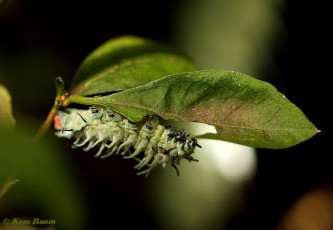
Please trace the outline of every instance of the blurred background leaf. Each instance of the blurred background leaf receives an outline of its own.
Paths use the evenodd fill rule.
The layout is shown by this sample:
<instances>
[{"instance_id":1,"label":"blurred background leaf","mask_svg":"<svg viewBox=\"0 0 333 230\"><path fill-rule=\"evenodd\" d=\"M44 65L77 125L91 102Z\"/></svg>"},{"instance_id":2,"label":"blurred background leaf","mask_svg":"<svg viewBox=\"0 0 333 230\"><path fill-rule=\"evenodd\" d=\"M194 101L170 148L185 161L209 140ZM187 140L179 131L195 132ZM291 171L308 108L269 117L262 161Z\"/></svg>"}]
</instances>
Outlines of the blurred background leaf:
<instances>
[{"instance_id":1,"label":"blurred background leaf","mask_svg":"<svg viewBox=\"0 0 333 230\"><path fill-rule=\"evenodd\" d=\"M13 127L15 124L15 120L12 113L11 97L8 91L4 86L0 84L0 125L11 127Z\"/></svg>"},{"instance_id":2,"label":"blurred background leaf","mask_svg":"<svg viewBox=\"0 0 333 230\"><path fill-rule=\"evenodd\" d=\"M71 87L70 93L84 96L89 95L107 93L132 88L149 82L171 74L192 71L196 70L196 66L188 59L182 55L177 53L174 49L163 44L146 39L128 35L110 39L98 47L88 55L80 66L73 79Z\"/></svg>"},{"instance_id":3,"label":"blurred background leaf","mask_svg":"<svg viewBox=\"0 0 333 230\"><path fill-rule=\"evenodd\" d=\"M252 0L248 1L244 0L227 0L221 1L217 0L197 1L184 0L177 9L177 14L173 37L176 44L184 49L198 64L201 69L210 69L233 70L245 73L251 76L264 77L263 71L267 66L273 64L273 51L277 48L281 46L284 39L283 35L284 29L280 12L278 11L285 5L283 0L266 1L264 0Z\"/></svg>"},{"instance_id":4,"label":"blurred background leaf","mask_svg":"<svg viewBox=\"0 0 333 230\"><path fill-rule=\"evenodd\" d=\"M0 0L0 6L1 8L3 4L4 4L6 0Z\"/></svg>"},{"instance_id":5,"label":"blurred background leaf","mask_svg":"<svg viewBox=\"0 0 333 230\"><path fill-rule=\"evenodd\" d=\"M5 194L0 202L0 216L8 218L16 217L29 218L52 219L56 220L56 225L63 229L82 229L84 222L85 209L83 201L71 171L72 170L68 170L70 163L61 157L61 149L48 140L44 139L42 143L31 139L34 136L32 130L28 127L21 127L15 130L16 131L0 129L1 149L0 160L1 164L0 171L0 184L4 184L8 177L12 176L20 181ZM8 216L8 211L15 212L17 216ZM17 207L22 207L20 212L15 211Z\"/></svg>"},{"instance_id":6,"label":"blurred background leaf","mask_svg":"<svg viewBox=\"0 0 333 230\"><path fill-rule=\"evenodd\" d=\"M311 190L303 195L292 205L290 209L283 217L276 229L279 230L313 230L317 229L324 230L328 230L333 228L333 193L331 189L327 186L321 186L317 188L312 190Z\"/></svg>"}]
</instances>

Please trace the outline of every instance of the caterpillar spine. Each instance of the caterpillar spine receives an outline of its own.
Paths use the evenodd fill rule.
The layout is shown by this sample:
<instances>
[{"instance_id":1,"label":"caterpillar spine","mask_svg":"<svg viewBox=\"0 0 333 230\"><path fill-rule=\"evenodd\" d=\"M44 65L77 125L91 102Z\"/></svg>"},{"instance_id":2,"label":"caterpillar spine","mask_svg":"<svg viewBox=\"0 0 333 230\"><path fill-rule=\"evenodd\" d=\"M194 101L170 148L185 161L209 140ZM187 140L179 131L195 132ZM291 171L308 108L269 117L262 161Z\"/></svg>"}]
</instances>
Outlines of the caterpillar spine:
<instances>
[{"instance_id":1,"label":"caterpillar spine","mask_svg":"<svg viewBox=\"0 0 333 230\"><path fill-rule=\"evenodd\" d=\"M88 151L99 145L99 151L93 156L103 158L108 157L115 153L120 154L127 159L138 159L139 163L133 167L137 170L143 170L136 174L148 176L152 169L160 165L164 167L171 165L176 171L178 176L179 172L176 166L184 158L189 161L198 161L191 156L197 146L201 147L193 136L185 134L184 129L177 131L175 127L171 128L166 128L160 124L158 116L147 116L141 122L134 123L107 107L91 107L87 110L83 110L71 108L66 109L57 113L54 119L55 135L62 138L75 139L72 145L72 148L84 147L83 150Z\"/></svg>"}]
</instances>

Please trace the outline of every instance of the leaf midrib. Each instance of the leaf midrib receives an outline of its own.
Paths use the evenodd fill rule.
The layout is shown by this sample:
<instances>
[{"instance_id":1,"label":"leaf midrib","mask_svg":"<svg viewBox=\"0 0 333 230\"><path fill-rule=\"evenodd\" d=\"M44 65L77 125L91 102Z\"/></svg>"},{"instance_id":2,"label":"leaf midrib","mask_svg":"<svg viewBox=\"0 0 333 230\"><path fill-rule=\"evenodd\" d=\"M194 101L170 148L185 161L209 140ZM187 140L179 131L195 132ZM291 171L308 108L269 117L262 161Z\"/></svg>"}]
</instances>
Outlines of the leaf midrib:
<instances>
[{"instance_id":1,"label":"leaf midrib","mask_svg":"<svg viewBox=\"0 0 333 230\"><path fill-rule=\"evenodd\" d=\"M187 121L191 121L198 122L208 124L207 122L195 120L193 117L189 116L181 116L175 113L170 112L170 113L161 112L144 106L130 104L126 103L111 101L98 100L98 102L108 104L112 104L121 106L128 107L145 110L149 111L153 113L158 114L165 115L165 117L173 117L178 119L184 121L184 117ZM267 128L257 127L241 126L224 124L212 122L210 122L209 125L213 125L214 127L225 128L233 128L247 130L258 130L263 131L267 130L272 131L293 131L310 130L312 129L307 128L299 128L301 129L293 128Z\"/></svg>"}]
</instances>

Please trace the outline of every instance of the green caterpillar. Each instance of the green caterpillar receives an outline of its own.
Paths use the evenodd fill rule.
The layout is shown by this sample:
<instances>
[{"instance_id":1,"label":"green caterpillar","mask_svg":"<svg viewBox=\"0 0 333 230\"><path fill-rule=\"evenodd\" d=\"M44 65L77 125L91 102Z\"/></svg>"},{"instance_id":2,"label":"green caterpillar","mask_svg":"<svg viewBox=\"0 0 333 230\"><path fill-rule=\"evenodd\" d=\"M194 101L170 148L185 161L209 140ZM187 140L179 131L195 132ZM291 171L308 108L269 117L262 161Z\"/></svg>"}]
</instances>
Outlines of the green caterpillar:
<instances>
[{"instance_id":1,"label":"green caterpillar","mask_svg":"<svg viewBox=\"0 0 333 230\"><path fill-rule=\"evenodd\" d=\"M64 111L58 111L54 119L54 126L57 131L56 136L70 139L74 137L73 148L85 147L82 150L88 151L99 145L99 149L95 156L102 158L108 157L115 153L123 156L128 159L135 158L140 162L134 168L138 170L144 169L136 174L148 176L152 169L159 165L166 166L171 165L176 171L178 177L179 173L176 165L179 165L180 160L184 158L190 161L199 161L191 156L197 146L201 148L195 137L186 134L183 129L177 131L175 127L171 128L167 128L161 125L157 116L150 116L146 117L140 122L134 123L109 108L101 107L91 107L87 110L69 108Z\"/></svg>"}]
</instances>

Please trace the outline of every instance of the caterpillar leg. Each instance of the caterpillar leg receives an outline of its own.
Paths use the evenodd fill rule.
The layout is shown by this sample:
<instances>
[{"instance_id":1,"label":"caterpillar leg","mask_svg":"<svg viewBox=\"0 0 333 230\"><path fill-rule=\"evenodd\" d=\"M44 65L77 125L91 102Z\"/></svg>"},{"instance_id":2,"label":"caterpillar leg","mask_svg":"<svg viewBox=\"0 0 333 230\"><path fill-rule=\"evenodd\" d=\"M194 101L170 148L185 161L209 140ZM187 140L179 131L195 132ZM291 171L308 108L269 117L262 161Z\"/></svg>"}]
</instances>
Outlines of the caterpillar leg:
<instances>
[{"instance_id":1,"label":"caterpillar leg","mask_svg":"<svg viewBox=\"0 0 333 230\"><path fill-rule=\"evenodd\" d=\"M103 159L110 156L114 153L115 153L118 148L119 142L116 146L115 144L112 149L104 155L100 157L102 158L100 159ZM106 146L106 147L110 148L107 146Z\"/></svg>"},{"instance_id":2,"label":"caterpillar leg","mask_svg":"<svg viewBox=\"0 0 333 230\"><path fill-rule=\"evenodd\" d=\"M116 153L117 155L120 151L121 151L121 156L122 154L122 156L126 154L126 153L130 148L132 146L132 142L131 141L127 141L123 143L119 146L119 147ZM122 152L121 150L122 150L123 150Z\"/></svg>"},{"instance_id":3,"label":"caterpillar leg","mask_svg":"<svg viewBox=\"0 0 333 230\"><path fill-rule=\"evenodd\" d=\"M90 137L87 137L83 142L76 144L73 143L72 148L78 148L83 146L90 141Z\"/></svg>"},{"instance_id":4,"label":"caterpillar leg","mask_svg":"<svg viewBox=\"0 0 333 230\"><path fill-rule=\"evenodd\" d=\"M145 175L145 177L149 177L148 176L151 170L153 170L157 165L158 167L158 165L160 161L163 157L164 155L162 153L158 153L155 157L153 161L149 166L149 168L143 171L137 173L138 177L140 175Z\"/></svg>"},{"instance_id":5,"label":"caterpillar leg","mask_svg":"<svg viewBox=\"0 0 333 230\"><path fill-rule=\"evenodd\" d=\"M95 146L103 141L103 139L99 139L90 147L92 148L96 147Z\"/></svg>"},{"instance_id":6,"label":"caterpillar leg","mask_svg":"<svg viewBox=\"0 0 333 230\"><path fill-rule=\"evenodd\" d=\"M171 161L171 166L176 170L176 174L178 178L179 176L179 171L175 164L172 162Z\"/></svg>"},{"instance_id":7,"label":"caterpillar leg","mask_svg":"<svg viewBox=\"0 0 333 230\"><path fill-rule=\"evenodd\" d=\"M102 144L99 150L94 156L96 158L100 156L106 146L106 143L102 143Z\"/></svg>"},{"instance_id":8,"label":"caterpillar leg","mask_svg":"<svg viewBox=\"0 0 333 230\"><path fill-rule=\"evenodd\" d=\"M110 151L105 154L106 155L101 156L101 159L103 159L112 155L118 148L120 143L121 143L122 139L123 138L116 136L118 135L114 135L112 140L111 144L105 146L110 149L111 149Z\"/></svg>"},{"instance_id":9,"label":"caterpillar leg","mask_svg":"<svg viewBox=\"0 0 333 230\"><path fill-rule=\"evenodd\" d=\"M77 145L80 141L82 137L82 135L78 136L77 138L73 143L73 145Z\"/></svg>"},{"instance_id":10,"label":"caterpillar leg","mask_svg":"<svg viewBox=\"0 0 333 230\"><path fill-rule=\"evenodd\" d=\"M199 162L199 160L192 157L193 156L189 156L185 154L181 156L190 162L195 161L195 162Z\"/></svg>"},{"instance_id":11,"label":"caterpillar leg","mask_svg":"<svg viewBox=\"0 0 333 230\"><path fill-rule=\"evenodd\" d=\"M121 151L121 155L123 156L127 153L131 146L125 146L127 147L122 150L124 151ZM118 154L119 153L121 149L117 149L119 150L115 153Z\"/></svg>"},{"instance_id":12,"label":"caterpillar leg","mask_svg":"<svg viewBox=\"0 0 333 230\"><path fill-rule=\"evenodd\" d=\"M131 146L135 146L136 142L137 142L138 136L136 133L132 133L126 137L124 137L124 142L120 145L116 154L118 154L123 148L123 152L122 150L121 154L123 156L127 153Z\"/></svg>"},{"instance_id":13,"label":"caterpillar leg","mask_svg":"<svg viewBox=\"0 0 333 230\"><path fill-rule=\"evenodd\" d=\"M143 151L144 151L145 147L146 149L149 143L147 139L143 139L137 147L133 154L132 154L129 156L123 157L126 159L130 159L135 157L140 153Z\"/></svg>"},{"instance_id":14,"label":"caterpillar leg","mask_svg":"<svg viewBox=\"0 0 333 230\"><path fill-rule=\"evenodd\" d=\"M145 157L136 165L135 164L134 169L138 169L139 170L149 163L149 162L152 158L154 154L154 150L152 148L148 151L147 152L147 153Z\"/></svg>"},{"instance_id":15,"label":"caterpillar leg","mask_svg":"<svg viewBox=\"0 0 333 230\"><path fill-rule=\"evenodd\" d=\"M88 151L94 147L92 146L95 146L96 141L97 143L101 142L97 140L98 141L90 140L89 144L84 148L83 149L84 151Z\"/></svg>"},{"instance_id":16,"label":"caterpillar leg","mask_svg":"<svg viewBox=\"0 0 333 230\"><path fill-rule=\"evenodd\" d=\"M161 158L162 167L166 168L166 166L171 164L172 162L170 156L171 155L163 155L162 160Z\"/></svg>"},{"instance_id":17,"label":"caterpillar leg","mask_svg":"<svg viewBox=\"0 0 333 230\"><path fill-rule=\"evenodd\" d=\"M115 146L119 146L119 145L122 141L122 137L118 137L117 135L114 135L112 139L112 140L111 144L105 146L108 148L113 148Z\"/></svg>"},{"instance_id":18,"label":"caterpillar leg","mask_svg":"<svg viewBox=\"0 0 333 230\"><path fill-rule=\"evenodd\" d=\"M128 156L124 156L123 158L128 159L134 158L140 153L144 150L144 147L140 147L142 148L137 148L132 154Z\"/></svg>"}]
</instances>

